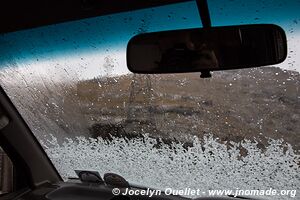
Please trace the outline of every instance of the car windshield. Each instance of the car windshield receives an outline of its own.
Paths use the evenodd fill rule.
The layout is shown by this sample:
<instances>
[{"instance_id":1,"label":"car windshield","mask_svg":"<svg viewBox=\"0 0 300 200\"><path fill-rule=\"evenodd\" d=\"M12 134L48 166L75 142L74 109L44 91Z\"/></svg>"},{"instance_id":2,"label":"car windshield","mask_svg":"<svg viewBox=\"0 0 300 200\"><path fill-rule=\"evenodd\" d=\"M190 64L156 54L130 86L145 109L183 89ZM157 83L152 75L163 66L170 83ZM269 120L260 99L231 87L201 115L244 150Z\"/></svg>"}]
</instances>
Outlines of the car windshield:
<instances>
[{"instance_id":1,"label":"car windshield","mask_svg":"<svg viewBox=\"0 0 300 200\"><path fill-rule=\"evenodd\" d=\"M72 177L77 177L74 170L90 170L97 171L102 175L109 172L121 175L130 183L153 188L182 190L188 188L201 190L198 194L182 194L187 197L208 196L208 190L268 190L285 191L271 198L283 199L295 197L300 188L300 161L299 157L300 143L300 93L299 88L300 72L300 1L268 1L213 0L208 2L213 27L216 26L267 23L279 25L286 31L288 42L288 58L282 63L277 65L248 69L213 72L212 78L201 79L198 73L185 74L141 75L129 73L126 64L126 46L131 37L140 33L202 27L196 2L192 1L97 17L4 34L0 35L0 83L30 128L65 181Z\"/></svg>"}]
</instances>

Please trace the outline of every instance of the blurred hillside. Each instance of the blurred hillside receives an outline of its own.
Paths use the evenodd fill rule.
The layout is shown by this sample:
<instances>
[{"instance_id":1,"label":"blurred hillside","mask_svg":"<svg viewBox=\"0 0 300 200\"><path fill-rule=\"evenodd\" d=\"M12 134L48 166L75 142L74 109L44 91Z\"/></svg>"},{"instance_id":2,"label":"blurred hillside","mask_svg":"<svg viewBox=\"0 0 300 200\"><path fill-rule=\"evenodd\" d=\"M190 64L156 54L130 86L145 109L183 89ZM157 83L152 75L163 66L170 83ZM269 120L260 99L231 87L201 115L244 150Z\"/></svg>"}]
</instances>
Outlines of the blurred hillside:
<instances>
[{"instance_id":1,"label":"blurred hillside","mask_svg":"<svg viewBox=\"0 0 300 200\"><path fill-rule=\"evenodd\" d=\"M212 79L200 79L198 74L158 75L151 75L151 103L144 103L149 98L149 94L141 94L134 99L134 103L129 102L133 74L116 78L96 78L92 80L84 81L77 83L77 94L81 109L86 120L89 124L89 132L94 136L105 136L108 132L113 135L123 134L136 135L142 133L148 133L154 137L161 137L186 141L190 140L195 135L201 138L205 133L210 133L224 141L241 141L242 139L259 140L262 148L265 144L268 138L283 139L299 150L300 132L300 94L299 87L300 77L298 72L284 71L278 68L261 68L220 72L214 72ZM142 118L149 112L157 130L153 131L153 125L149 126L146 119ZM128 121L129 106L134 110L134 116ZM138 125L133 126L134 122Z\"/></svg>"},{"instance_id":2,"label":"blurred hillside","mask_svg":"<svg viewBox=\"0 0 300 200\"><path fill-rule=\"evenodd\" d=\"M281 139L293 145L294 149L300 150L300 90L300 76L298 72L290 71L285 71L279 68L269 67L250 69L236 70L221 72L214 72L212 78L206 79L201 79L198 74L152 75L147 76L130 74L125 76L113 77L102 77L81 81L77 79L63 82L57 82L45 79L41 77L36 78L24 76L22 72L12 68L0 72L0 82L36 136L41 140L47 140L52 133L60 142L67 137L73 138L77 136L96 137L100 136L106 138L110 135L121 137L134 137L146 133L151 137L164 138L168 141L178 140L184 142L190 142L195 135L202 139L204 134L210 133L222 141L240 141L244 139L258 140L261 148L265 146L268 138ZM135 90L138 94L130 96Z\"/></svg>"}]
</instances>

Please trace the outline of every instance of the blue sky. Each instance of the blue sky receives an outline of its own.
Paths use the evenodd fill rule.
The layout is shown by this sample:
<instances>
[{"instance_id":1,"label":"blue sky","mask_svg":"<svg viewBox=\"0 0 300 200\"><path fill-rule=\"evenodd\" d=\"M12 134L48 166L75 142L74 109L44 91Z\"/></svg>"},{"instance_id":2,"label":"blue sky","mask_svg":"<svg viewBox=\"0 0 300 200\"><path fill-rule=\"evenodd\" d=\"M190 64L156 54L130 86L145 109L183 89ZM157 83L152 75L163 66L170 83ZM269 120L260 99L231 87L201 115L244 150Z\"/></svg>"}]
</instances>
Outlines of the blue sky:
<instances>
[{"instance_id":1,"label":"blue sky","mask_svg":"<svg viewBox=\"0 0 300 200\"><path fill-rule=\"evenodd\" d=\"M103 74L102 66L105 57L110 56L115 60L116 66L115 73L126 73L125 53L127 42L131 37L141 31L150 32L165 30L190 28L201 27L201 23L196 5L196 2L188 2L130 12L87 19L77 21L48 26L40 28L6 34L0 36L0 67L7 67L16 66L10 63L15 63L19 66L25 66L38 67L40 71L47 67L50 67L58 63L62 66L70 68L76 69L83 78L87 78L96 74ZM214 26L261 23L274 23L283 27L287 33L291 55L289 63L293 60L295 65L299 66L300 62L296 61L296 57L300 57L299 52L300 11L300 0L282 1L262 1L254 0L250 1L232 0L208 0L213 27ZM293 70L296 66L290 66ZM85 66L84 70L81 66Z\"/></svg>"},{"instance_id":2,"label":"blue sky","mask_svg":"<svg viewBox=\"0 0 300 200\"><path fill-rule=\"evenodd\" d=\"M243 0L208 0L212 19L212 23L215 25L243 24L262 23L274 23L279 25L288 30L292 25L295 30L300 31L300 16L299 12L300 6L300 0L251 0L247 1Z\"/></svg>"}]
</instances>

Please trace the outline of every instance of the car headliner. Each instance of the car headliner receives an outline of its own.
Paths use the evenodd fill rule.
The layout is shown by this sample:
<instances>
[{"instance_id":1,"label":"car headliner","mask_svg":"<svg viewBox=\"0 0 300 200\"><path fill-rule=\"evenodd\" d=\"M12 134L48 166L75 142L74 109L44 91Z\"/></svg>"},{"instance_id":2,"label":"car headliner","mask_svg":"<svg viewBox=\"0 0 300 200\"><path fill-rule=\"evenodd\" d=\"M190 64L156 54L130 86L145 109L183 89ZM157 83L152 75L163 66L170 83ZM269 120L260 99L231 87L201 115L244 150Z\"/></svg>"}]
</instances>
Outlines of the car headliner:
<instances>
[{"instance_id":1,"label":"car headliner","mask_svg":"<svg viewBox=\"0 0 300 200\"><path fill-rule=\"evenodd\" d=\"M134 10L169 4L174 3L190 1L190 0L114 0L29 0L27 1L11 0L1 4L0 12L0 21L1 19L0 33L4 33L47 25L53 24L86 18L116 13L121 12Z\"/></svg>"}]
</instances>

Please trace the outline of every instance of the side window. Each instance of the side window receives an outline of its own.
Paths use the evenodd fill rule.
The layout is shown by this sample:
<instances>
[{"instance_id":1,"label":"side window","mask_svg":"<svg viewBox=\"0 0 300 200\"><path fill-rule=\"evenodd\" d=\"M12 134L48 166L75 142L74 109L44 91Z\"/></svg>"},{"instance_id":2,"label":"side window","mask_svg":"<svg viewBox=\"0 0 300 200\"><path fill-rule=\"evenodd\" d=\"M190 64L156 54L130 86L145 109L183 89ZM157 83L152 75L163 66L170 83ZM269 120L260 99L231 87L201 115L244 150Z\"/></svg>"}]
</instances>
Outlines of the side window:
<instances>
[{"instance_id":1,"label":"side window","mask_svg":"<svg viewBox=\"0 0 300 200\"><path fill-rule=\"evenodd\" d=\"M5 152L0 148L0 196L4 194L5 194L9 193L13 191L13 166L11 161Z\"/></svg>"}]
</instances>

